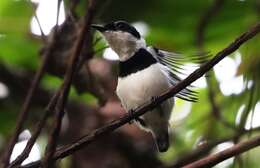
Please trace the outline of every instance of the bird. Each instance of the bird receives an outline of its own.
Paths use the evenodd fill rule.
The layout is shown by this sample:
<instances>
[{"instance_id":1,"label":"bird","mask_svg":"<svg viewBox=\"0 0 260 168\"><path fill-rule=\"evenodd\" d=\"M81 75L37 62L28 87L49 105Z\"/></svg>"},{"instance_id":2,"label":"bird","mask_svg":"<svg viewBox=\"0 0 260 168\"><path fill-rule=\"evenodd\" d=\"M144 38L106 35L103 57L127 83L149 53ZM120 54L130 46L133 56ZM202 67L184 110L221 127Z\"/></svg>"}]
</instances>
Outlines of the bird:
<instances>
[{"instance_id":1,"label":"bird","mask_svg":"<svg viewBox=\"0 0 260 168\"><path fill-rule=\"evenodd\" d=\"M120 21L113 21L104 25L96 24L92 24L91 26L102 34L109 46L119 57L119 65L118 80L116 89L116 93L123 107L126 111L130 111L157 97L178 83L181 79L180 75L183 74L183 64L188 60L193 60L193 62L201 62L205 57L187 56L172 52L165 51L152 46L148 46L143 38L134 26L125 21L118 20ZM152 134L159 152L166 152L170 146L169 133L169 122L172 110L174 108L175 98L173 97L168 99L149 112L145 113L145 114L134 119L135 123L142 129ZM197 92L192 89L192 85L184 89L174 96L191 102L196 102L198 98Z\"/></svg>"}]
</instances>

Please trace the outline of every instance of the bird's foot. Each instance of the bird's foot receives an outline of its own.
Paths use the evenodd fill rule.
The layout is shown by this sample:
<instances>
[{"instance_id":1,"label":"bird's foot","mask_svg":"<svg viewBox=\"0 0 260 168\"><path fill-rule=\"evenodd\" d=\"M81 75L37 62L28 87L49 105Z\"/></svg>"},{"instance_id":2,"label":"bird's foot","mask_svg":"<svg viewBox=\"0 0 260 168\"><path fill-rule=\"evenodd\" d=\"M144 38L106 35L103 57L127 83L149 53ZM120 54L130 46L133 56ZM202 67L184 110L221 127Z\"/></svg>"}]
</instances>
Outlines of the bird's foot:
<instances>
[{"instance_id":1,"label":"bird's foot","mask_svg":"<svg viewBox=\"0 0 260 168\"><path fill-rule=\"evenodd\" d=\"M128 112L130 116L132 116L134 112L133 108L132 110L131 108ZM134 120L133 119L128 122L129 124L133 124Z\"/></svg>"},{"instance_id":2,"label":"bird's foot","mask_svg":"<svg viewBox=\"0 0 260 168\"><path fill-rule=\"evenodd\" d=\"M153 102L157 100L159 96L152 96L151 99L152 103Z\"/></svg>"}]
</instances>

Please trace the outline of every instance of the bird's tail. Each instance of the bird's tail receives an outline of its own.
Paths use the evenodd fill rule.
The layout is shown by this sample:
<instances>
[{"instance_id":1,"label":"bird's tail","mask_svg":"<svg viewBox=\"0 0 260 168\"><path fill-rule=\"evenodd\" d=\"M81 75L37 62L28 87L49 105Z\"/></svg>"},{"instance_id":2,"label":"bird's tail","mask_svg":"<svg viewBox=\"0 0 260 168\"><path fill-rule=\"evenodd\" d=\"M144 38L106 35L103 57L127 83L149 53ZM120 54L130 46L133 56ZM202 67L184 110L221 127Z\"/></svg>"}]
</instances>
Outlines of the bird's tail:
<instances>
[{"instance_id":1,"label":"bird's tail","mask_svg":"<svg viewBox=\"0 0 260 168\"><path fill-rule=\"evenodd\" d=\"M170 144L169 143L169 133L167 132L160 135L158 135L154 138L156 138L156 144L158 148L159 152L166 152L168 149Z\"/></svg>"}]
</instances>

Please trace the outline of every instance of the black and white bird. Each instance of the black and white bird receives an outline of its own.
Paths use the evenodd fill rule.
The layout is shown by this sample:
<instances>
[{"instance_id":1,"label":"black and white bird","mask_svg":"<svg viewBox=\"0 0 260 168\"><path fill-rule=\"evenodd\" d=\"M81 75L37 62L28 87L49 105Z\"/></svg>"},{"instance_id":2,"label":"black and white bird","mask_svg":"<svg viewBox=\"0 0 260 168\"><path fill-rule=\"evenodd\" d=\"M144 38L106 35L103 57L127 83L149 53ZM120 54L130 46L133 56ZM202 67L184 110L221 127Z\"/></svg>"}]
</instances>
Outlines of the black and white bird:
<instances>
[{"instance_id":1,"label":"black and white bird","mask_svg":"<svg viewBox=\"0 0 260 168\"><path fill-rule=\"evenodd\" d=\"M116 92L124 108L128 111L134 109L166 91L181 80L179 76L182 72L182 66L187 60L200 61L201 59L195 56L191 57L186 56L161 50L151 46L147 46L145 41L137 30L127 22L123 21L115 21L117 22L112 22L105 25L92 25L92 27L99 31L105 38L109 45L119 56L119 72ZM174 106L174 98L170 98L151 111L146 113L135 120L138 125L145 130L151 132L154 138L160 152L165 152L169 147L169 134L168 129L169 121L172 109ZM177 94L176 97L189 101L194 102L198 99L195 91L191 90L191 88L186 88Z\"/></svg>"}]
</instances>

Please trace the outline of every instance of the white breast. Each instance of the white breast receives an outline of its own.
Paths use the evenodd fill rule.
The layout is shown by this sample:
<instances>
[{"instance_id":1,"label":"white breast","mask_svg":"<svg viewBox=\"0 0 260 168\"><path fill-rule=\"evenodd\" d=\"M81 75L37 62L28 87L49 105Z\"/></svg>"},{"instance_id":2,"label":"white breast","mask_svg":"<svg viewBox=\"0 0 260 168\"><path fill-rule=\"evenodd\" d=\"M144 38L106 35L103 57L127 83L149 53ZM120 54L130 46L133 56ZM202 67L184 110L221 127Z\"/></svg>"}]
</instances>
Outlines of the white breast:
<instances>
[{"instance_id":1,"label":"white breast","mask_svg":"<svg viewBox=\"0 0 260 168\"><path fill-rule=\"evenodd\" d=\"M143 104L148 101L154 96L158 96L164 92L169 89L170 85L166 75L165 74L160 68L160 64L155 64L141 71L134 73L123 78L119 78L118 81L117 89L116 90L117 94L120 99L122 104L126 110L129 110L137 107Z\"/></svg>"}]
</instances>

